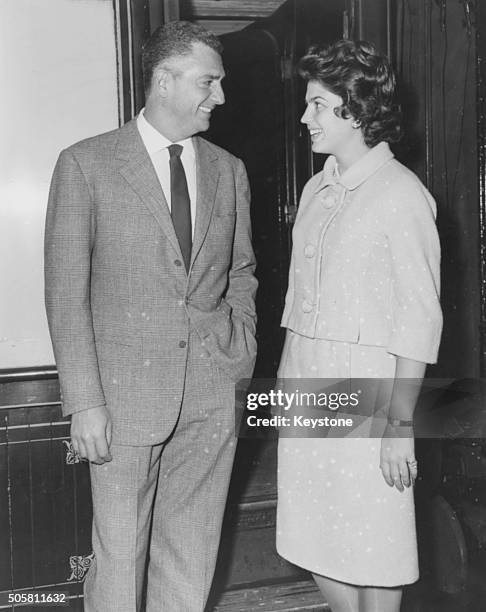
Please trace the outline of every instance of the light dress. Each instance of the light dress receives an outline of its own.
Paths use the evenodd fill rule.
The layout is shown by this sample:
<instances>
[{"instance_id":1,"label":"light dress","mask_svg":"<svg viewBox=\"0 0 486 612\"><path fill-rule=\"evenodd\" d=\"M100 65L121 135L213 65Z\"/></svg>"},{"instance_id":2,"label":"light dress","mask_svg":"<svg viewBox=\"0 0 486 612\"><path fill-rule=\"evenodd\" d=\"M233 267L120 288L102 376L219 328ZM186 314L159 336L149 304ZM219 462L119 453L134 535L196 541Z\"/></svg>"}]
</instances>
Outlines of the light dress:
<instances>
[{"instance_id":1,"label":"light dress","mask_svg":"<svg viewBox=\"0 0 486 612\"><path fill-rule=\"evenodd\" d=\"M387 145L381 142L346 176L336 178L334 158L328 158L324 171L310 180L304 191L294 231L294 242L289 285L282 325L288 328L278 376L283 379L316 378L394 378L397 355L432 363L437 354L442 322L438 301L439 247L435 229L433 201L416 177L395 161ZM418 565L413 490L408 487L402 492L386 484L379 467L381 439L367 437L365 421L361 437L296 438L280 436L278 452L277 550L282 557L312 572L355 585L391 587L415 582L418 577ZM392 174L405 175L405 186L412 184L410 201L405 188L399 190L398 200L406 200L402 208L398 203L397 234L391 229L380 207L389 204L388 196L383 196ZM402 244L404 261L395 258L392 241L409 240L416 257ZM400 292L401 281L395 277L403 269L406 284L412 286L405 299ZM365 200L376 190L376 198L368 210L360 199L366 185ZM409 237L417 213L420 218L420 235ZM349 219L358 214L362 229L357 229ZM378 310L383 307L388 322L381 324ZM362 235L373 248L364 254ZM329 192L334 200L334 210L329 211ZM407 204L412 201L409 224Z\"/></svg>"}]
</instances>

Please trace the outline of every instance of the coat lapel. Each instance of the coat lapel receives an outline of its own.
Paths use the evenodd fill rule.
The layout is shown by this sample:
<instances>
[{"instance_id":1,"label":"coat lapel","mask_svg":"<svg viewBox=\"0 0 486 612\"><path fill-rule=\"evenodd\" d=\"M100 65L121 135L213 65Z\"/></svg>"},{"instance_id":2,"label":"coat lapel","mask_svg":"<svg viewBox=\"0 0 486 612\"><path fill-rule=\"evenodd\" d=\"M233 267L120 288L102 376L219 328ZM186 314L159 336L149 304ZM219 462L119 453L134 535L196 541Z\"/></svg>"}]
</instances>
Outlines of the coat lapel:
<instances>
[{"instance_id":1,"label":"coat lapel","mask_svg":"<svg viewBox=\"0 0 486 612\"><path fill-rule=\"evenodd\" d=\"M218 157L215 152L205 140L195 136L194 143L196 154L197 190L196 217L192 250L191 263L195 260L201 248L207 233L212 215L219 178L219 169L216 162Z\"/></svg>"},{"instance_id":2,"label":"coat lapel","mask_svg":"<svg viewBox=\"0 0 486 612\"><path fill-rule=\"evenodd\" d=\"M178 241L176 236L167 202L152 163L138 131L135 118L122 127L115 156L120 164L119 171L132 188L140 197L144 204L151 212L174 248L182 257Z\"/></svg>"},{"instance_id":3,"label":"coat lapel","mask_svg":"<svg viewBox=\"0 0 486 612\"><path fill-rule=\"evenodd\" d=\"M136 119L132 119L120 129L120 135L115 155L120 165L119 170L121 174L130 185L153 215L159 224L174 248L182 257L177 237L175 233L169 209L153 165L143 143L136 125ZM197 256L201 248L207 233L212 215L219 178L218 167L216 163L218 156L208 143L201 138L195 137L194 142L196 157L197 189L196 215L191 260L191 265Z\"/></svg>"}]
</instances>

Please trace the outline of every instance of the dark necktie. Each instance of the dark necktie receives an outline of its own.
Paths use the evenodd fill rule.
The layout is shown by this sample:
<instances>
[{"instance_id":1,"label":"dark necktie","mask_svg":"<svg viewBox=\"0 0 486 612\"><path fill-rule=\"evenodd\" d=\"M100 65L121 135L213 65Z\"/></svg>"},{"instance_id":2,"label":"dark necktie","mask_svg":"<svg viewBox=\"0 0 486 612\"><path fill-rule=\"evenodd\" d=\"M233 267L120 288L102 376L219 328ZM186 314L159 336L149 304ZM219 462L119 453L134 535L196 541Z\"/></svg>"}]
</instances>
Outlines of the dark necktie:
<instances>
[{"instance_id":1,"label":"dark necktie","mask_svg":"<svg viewBox=\"0 0 486 612\"><path fill-rule=\"evenodd\" d=\"M180 246L186 269L188 272L190 264L192 243L191 212L189 196L185 172L180 158L183 148L181 145L173 144L168 147L170 158L171 199L171 215L176 235Z\"/></svg>"}]
</instances>

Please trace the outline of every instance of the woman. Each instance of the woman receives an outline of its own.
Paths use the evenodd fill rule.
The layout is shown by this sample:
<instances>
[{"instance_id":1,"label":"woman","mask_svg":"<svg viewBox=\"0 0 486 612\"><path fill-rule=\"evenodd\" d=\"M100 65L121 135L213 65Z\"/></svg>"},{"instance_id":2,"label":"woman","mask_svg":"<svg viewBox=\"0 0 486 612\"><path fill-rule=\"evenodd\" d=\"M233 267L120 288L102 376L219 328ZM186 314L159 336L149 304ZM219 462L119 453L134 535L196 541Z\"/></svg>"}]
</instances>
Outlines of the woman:
<instances>
[{"instance_id":1,"label":"woman","mask_svg":"<svg viewBox=\"0 0 486 612\"><path fill-rule=\"evenodd\" d=\"M279 444L279 493L277 527L277 549L284 558L311 571L333 612L399 612L402 585L417 581L418 571L412 482L417 476L412 424L417 388L396 383L401 379L422 380L427 363L436 362L442 324L439 296L440 249L435 223L435 202L416 176L395 160L388 144L399 139L399 113L393 103L395 80L389 62L366 42L341 41L327 48L312 48L300 62L300 73L307 82L306 109L301 121L308 127L314 153L328 154L323 170L310 179L304 188L293 234L293 249L288 290L282 324L288 331L279 371L279 378L386 378L395 380L380 438L372 437L365 421L360 436L297 439L281 437Z\"/></svg>"}]
</instances>

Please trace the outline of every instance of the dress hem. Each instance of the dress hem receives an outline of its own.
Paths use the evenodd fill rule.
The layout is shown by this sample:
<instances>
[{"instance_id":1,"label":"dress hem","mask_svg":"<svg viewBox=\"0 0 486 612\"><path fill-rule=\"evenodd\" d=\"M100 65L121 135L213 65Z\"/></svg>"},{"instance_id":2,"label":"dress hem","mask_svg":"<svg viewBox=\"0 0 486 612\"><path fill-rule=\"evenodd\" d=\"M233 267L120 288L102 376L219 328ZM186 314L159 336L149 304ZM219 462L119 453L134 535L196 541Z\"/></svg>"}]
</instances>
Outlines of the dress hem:
<instances>
[{"instance_id":1,"label":"dress hem","mask_svg":"<svg viewBox=\"0 0 486 612\"><path fill-rule=\"evenodd\" d=\"M419 572L412 578L408 578L403 581L391 581L384 583L384 581L364 580L359 580L341 576L335 574L334 570L330 569L330 571L320 569L318 570L311 567L306 563L291 558L287 555L282 553L277 544L276 548L279 555L289 562L297 566L314 574L320 575L334 580L355 586L364 587L398 588L413 584L419 580Z\"/></svg>"}]
</instances>

